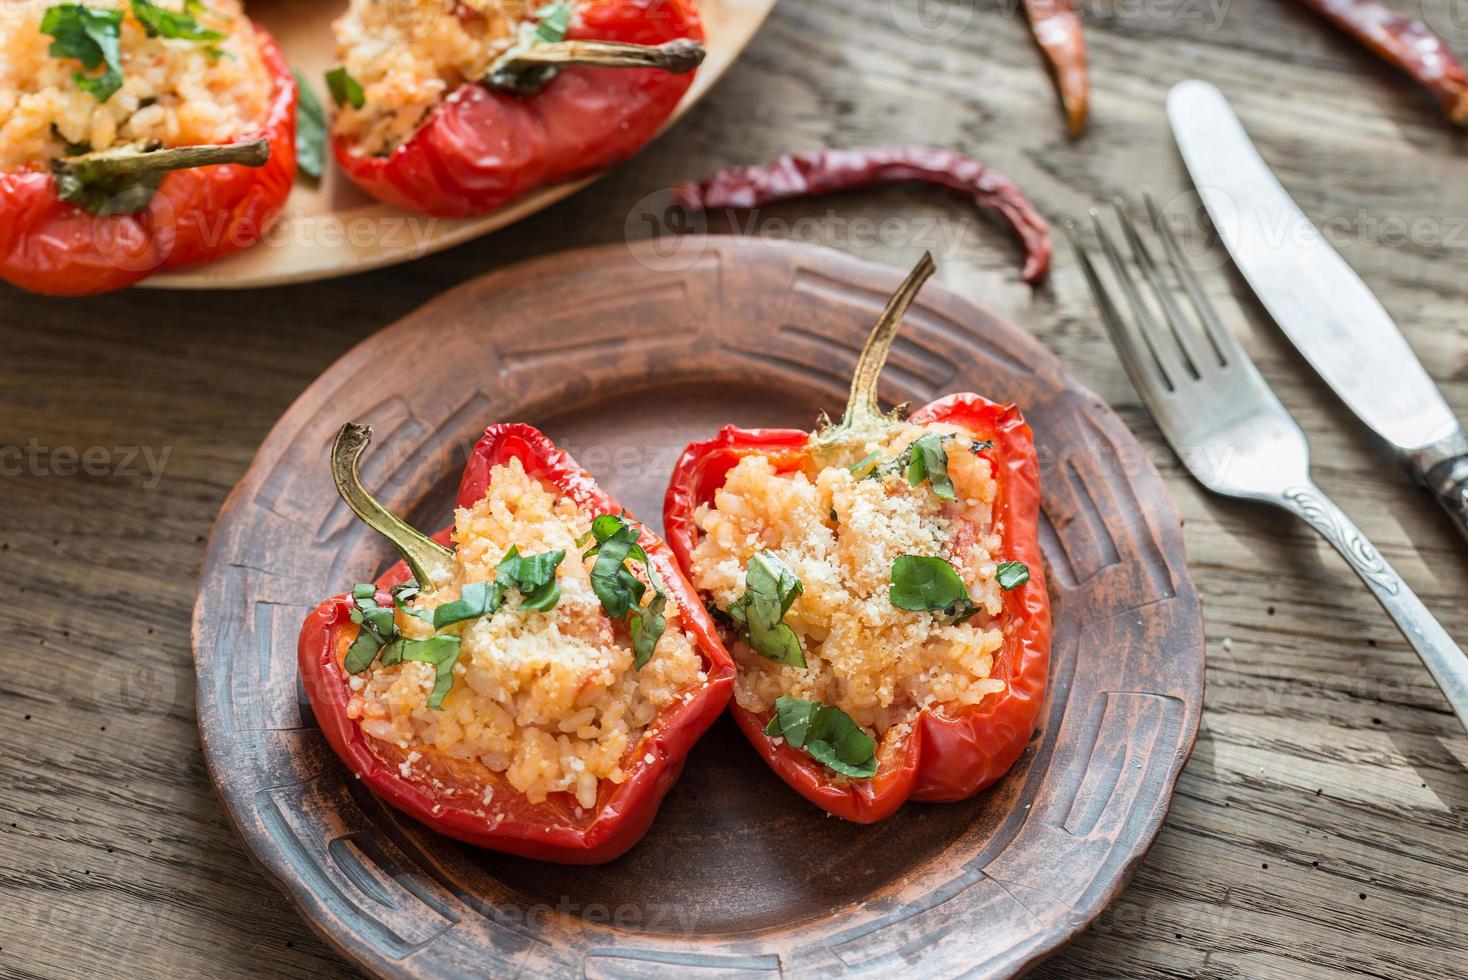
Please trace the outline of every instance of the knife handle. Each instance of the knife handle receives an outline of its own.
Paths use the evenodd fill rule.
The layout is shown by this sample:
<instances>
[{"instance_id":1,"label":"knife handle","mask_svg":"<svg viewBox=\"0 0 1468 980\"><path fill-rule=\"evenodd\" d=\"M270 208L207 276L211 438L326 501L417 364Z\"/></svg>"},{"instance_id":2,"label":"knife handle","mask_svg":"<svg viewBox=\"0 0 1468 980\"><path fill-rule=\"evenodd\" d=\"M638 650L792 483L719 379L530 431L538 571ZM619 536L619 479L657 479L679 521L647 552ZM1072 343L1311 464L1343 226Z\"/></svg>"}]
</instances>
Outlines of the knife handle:
<instances>
[{"instance_id":1,"label":"knife handle","mask_svg":"<svg viewBox=\"0 0 1468 980\"><path fill-rule=\"evenodd\" d=\"M1460 431L1438 442L1406 454L1405 461L1408 471L1428 488L1451 518L1462 536L1468 540L1468 438Z\"/></svg>"}]
</instances>

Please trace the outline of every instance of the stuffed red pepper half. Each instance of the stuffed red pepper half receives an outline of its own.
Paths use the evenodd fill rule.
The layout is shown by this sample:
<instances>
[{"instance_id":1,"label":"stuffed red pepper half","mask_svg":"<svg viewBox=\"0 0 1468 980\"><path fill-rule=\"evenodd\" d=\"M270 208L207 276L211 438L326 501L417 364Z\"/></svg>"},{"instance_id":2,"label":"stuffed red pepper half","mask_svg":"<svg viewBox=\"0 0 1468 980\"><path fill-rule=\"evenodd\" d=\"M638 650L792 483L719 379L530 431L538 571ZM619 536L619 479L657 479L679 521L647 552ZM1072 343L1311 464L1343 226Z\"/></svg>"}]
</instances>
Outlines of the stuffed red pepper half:
<instances>
[{"instance_id":1,"label":"stuffed red pepper half","mask_svg":"<svg viewBox=\"0 0 1468 980\"><path fill-rule=\"evenodd\" d=\"M0 278L26 289L47 294L84 295L125 287L159 270L218 259L259 240L282 210L296 172L295 125L297 86L273 39L247 19L238 0L89 0L85 3L29 4L0 20Z\"/></svg>"},{"instance_id":2,"label":"stuffed red pepper half","mask_svg":"<svg viewBox=\"0 0 1468 980\"><path fill-rule=\"evenodd\" d=\"M492 425L473 450L461 483L453 527L430 539L384 510L359 483L358 462L371 430L349 423L337 434L332 469L341 494L357 515L393 542L405 559L372 582L325 601L307 618L300 635L299 668L317 719L336 753L380 797L438 831L469 843L543 860L594 864L617 857L643 837L693 744L727 705L735 669L708 614L678 570L665 543L630 518L569 456L535 428L520 424Z\"/></svg>"},{"instance_id":3,"label":"stuffed red pepper half","mask_svg":"<svg viewBox=\"0 0 1468 980\"><path fill-rule=\"evenodd\" d=\"M704 54L695 0L516 0L486 3L407 0L393 4L356 0L335 24L338 64L326 77L337 109L331 132L334 154L348 176L380 201L444 217L485 214L531 189L601 169L632 154L655 134L685 93Z\"/></svg>"},{"instance_id":4,"label":"stuffed red pepper half","mask_svg":"<svg viewBox=\"0 0 1468 980\"><path fill-rule=\"evenodd\" d=\"M667 539L689 580L718 611L738 670L732 713L758 752L797 791L832 814L864 824L886 818L907 800L952 801L967 798L1000 778L1021 756L1037 725L1048 674L1050 616L1037 533L1039 501L1038 465L1031 432L1017 409L967 393L951 394L909 415L878 411L877 379L907 307L934 266L926 256L891 302L861 355L844 418L817 431L723 429L715 438L689 446L677 464L665 501Z\"/></svg>"}]
</instances>

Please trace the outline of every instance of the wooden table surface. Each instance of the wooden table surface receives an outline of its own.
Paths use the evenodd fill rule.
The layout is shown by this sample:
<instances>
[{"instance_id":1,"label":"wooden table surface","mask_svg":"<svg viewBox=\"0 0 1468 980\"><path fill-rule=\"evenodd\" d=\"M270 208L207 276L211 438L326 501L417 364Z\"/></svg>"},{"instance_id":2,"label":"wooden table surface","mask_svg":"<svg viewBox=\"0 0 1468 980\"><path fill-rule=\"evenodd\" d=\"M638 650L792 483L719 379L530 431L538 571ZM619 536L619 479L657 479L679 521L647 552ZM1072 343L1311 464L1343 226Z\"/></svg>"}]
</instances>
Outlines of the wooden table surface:
<instances>
[{"instance_id":1,"label":"wooden table surface","mask_svg":"<svg viewBox=\"0 0 1468 980\"><path fill-rule=\"evenodd\" d=\"M1105 0L1086 7L1095 93L1093 127L1079 143L1064 139L1046 74L1014 4L957 0L787 0L706 104L633 162L565 203L491 238L378 274L285 289L223 295L134 291L83 301L43 300L0 288L0 592L7 610L0 702L0 977L314 975L352 972L309 931L241 849L206 775L195 728L189 621L204 543L219 506L274 420L321 370L362 338L467 277L532 255L649 234L647 197L714 168L827 145L916 142L964 149L1013 177L1050 216L1080 215L1094 201L1147 186L1181 211L1196 203L1167 132L1162 101L1168 83L1194 75L1221 85L1285 183L1375 289L1455 408L1468 416L1468 345L1462 313L1468 270L1468 145L1413 88L1285 0ZM929 247L948 286L1028 327L1127 419L1166 476L1184 515L1191 566L1205 604L1210 659L1203 729L1162 833L1129 889L1086 935L1035 972L1038 977L1461 977L1468 968L1468 741L1412 652L1341 561L1303 525L1252 506L1207 497L1180 471L1122 372L1067 248L1060 246L1051 283L1035 294L1018 282L1015 244L961 203L927 190L895 190L767 210L733 228L716 219L710 230L813 240L905 268ZM1213 251L1206 286L1312 441L1317 476L1456 636L1468 638L1468 554L1447 523L1312 376ZM1441 0L1427 0L1434 21L1468 54L1468 25Z\"/></svg>"}]
</instances>

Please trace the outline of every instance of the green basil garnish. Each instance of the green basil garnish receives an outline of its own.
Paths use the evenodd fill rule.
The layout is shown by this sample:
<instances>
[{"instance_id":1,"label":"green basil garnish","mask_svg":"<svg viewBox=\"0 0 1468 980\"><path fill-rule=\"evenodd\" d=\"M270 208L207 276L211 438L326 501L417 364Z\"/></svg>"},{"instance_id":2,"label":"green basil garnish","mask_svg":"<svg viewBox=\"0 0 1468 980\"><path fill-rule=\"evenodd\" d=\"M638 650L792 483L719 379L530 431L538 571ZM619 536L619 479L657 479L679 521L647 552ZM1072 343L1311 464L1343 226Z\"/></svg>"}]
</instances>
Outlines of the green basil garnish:
<instances>
[{"instance_id":1,"label":"green basil garnish","mask_svg":"<svg viewBox=\"0 0 1468 980\"><path fill-rule=\"evenodd\" d=\"M596 542L583 553L583 559L596 558L590 574L592 587L606 613L614 619L628 618L634 649L634 669L641 669L651 657L666 627L665 614L667 594L656 576L645 552L637 542L641 532L623 515L603 514L594 519L591 530L577 541L578 546L585 545L594 538ZM648 587L625 565L628 560L641 561L655 594L645 607L640 603Z\"/></svg>"},{"instance_id":2,"label":"green basil garnish","mask_svg":"<svg viewBox=\"0 0 1468 980\"><path fill-rule=\"evenodd\" d=\"M880 452L872 452L847 468L855 477L862 478L872 475L882 458Z\"/></svg>"},{"instance_id":3,"label":"green basil garnish","mask_svg":"<svg viewBox=\"0 0 1468 980\"><path fill-rule=\"evenodd\" d=\"M965 585L955 568L943 558L934 556L904 555L894 561L891 570L890 600L895 607L910 611L940 612L952 618L953 624L962 623L980 611L971 601Z\"/></svg>"},{"instance_id":4,"label":"green basil garnish","mask_svg":"<svg viewBox=\"0 0 1468 980\"><path fill-rule=\"evenodd\" d=\"M313 178L319 179L323 172L325 153L326 122L324 110L314 91L300 71L293 70L299 93L297 114L296 147L298 169Z\"/></svg>"},{"instance_id":5,"label":"green basil garnish","mask_svg":"<svg viewBox=\"0 0 1468 980\"><path fill-rule=\"evenodd\" d=\"M429 709L442 710L442 702L453 686L453 669L461 649L460 637L452 635L439 635L425 640L401 640L399 658L403 661L414 661L428 663L435 667L435 683L427 702Z\"/></svg>"},{"instance_id":6,"label":"green basil garnish","mask_svg":"<svg viewBox=\"0 0 1468 980\"><path fill-rule=\"evenodd\" d=\"M76 3L65 3L48 8L41 19L40 32L54 38L47 51L53 57L78 59L88 72L105 65L102 75L90 76L82 72L73 73L73 80L79 89L91 95L99 102L105 102L122 87L123 79L120 50L120 30L123 14L121 10L96 8Z\"/></svg>"},{"instance_id":7,"label":"green basil garnish","mask_svg":"<svg viewBox=\"0 0 1468 980\"><path fill-rule=\"evenodd\" d=\"M158 37L205 42L221 41L227 36L223 33L205 28L192 16L192 11L201 8L186 4L184 10L176 11L164 8L148 0L130 0L132 12L149 37Z\"/></svg>"},{"instance_id":8,"label":"green basil garnish","mask_svg":"<svg viewBox=\"0 0 1468 980\"><path fill-rule=\"evenodd\" d=\"M666 630L665 610L668 596L657 579L650 563L645 563L644 568L656 593L645 607L639 607L630 614L629 625L634 651L634 669L640 670L651 658L658 640Z\"/></svg>"},{"instance_id":9,"label":"green basil garnish","mask_svg":"<svg viewBox=\"0 0 1468 980\"><path fill-rule=\"evenodd\" d=\"M565 39L575 7L573 0L555 0L536 10L538 22L533 35L535 43L559 43Z\"/></svg>"},{"instance_id":10,"label":"green basil garnish","mask_svg":"<svg viewBox=\"0 0 1468 980\"><path fill-rule=\"evenodd\" d=\"M785 696L776 699L774 714L764 730L767 735L784 738L791 747L803 750L835 772L853 778L869 778L877 772L878 764L875 754L875 741L843 711L836 707Z\"/></svg>"},{"instance_id":11,"label":"green basil garnish","mask_svg":"<svg viewBox=\"0 0 1468 980\"><path fill-rule=\"evenodd\" d=\"M1030 573L1026 564L1018 561L1004 561L997 566L996 579L1001 588L1006 591L1015 589L1029 581Z\"/></svg>"},{"instance_id":12,"label":"green basil garnish","mask_svg":"<svg viewBox=\"0 0 1468 980\"><path fill-rule=\"evenodd\" d=\"M546 612L555 607L560 597L560 591L555 572L566 553L560 550L529 556L519 556L517 547L512 547L497 567L495 587L503 595L511 588L518 590L523 598L518 608L525 611Z\"/></svg>"},{"instance_id":13,"label":"green basil garnish","mask_svg":"<svg viewBox=\"0 0 1468 980\"><path fill-rule=\"evenodd\" d=\"M544 612L554 608L561 596L555 573L566 553L562 550L531 556L520 556L517 546L512 546L496 567L494 582L474 582L462 586L459 599L437 607L433 614L433 626L438 629L460 622L494 614L500 608L509 589L517 589L523 596L521 608L528 611Z\"/></svg>"},{"instance_id":14,"label":"green basil garnish","mask_svg":"<svg viewBox=\"0 0 1468 980\"><path fill-rule=\"evenodd\" d=\"M365 94L361 85L349 74L344 66L339 66L326 72L324 77L335 105L339 108L349 103L354 109L361 109L365 103Z\"/></svg>"},{"instance_id":15,"label":"green basil garnish","mask_svg":"<svg viewBox=\"0 0 1468 980\"><path fill-rule=\"evenodd\" d=\"M798 636L790 626L783 622L783 616L803 591L803 585L793 572L774 552L764 551L752 556L746 568L746 592L728 608L727 613L739 627L750 647L765 658L777 663L803 668L807 666Z\"/></svg>"},{"instance_id":16,"label":"green basil garnish","mask_svg":"<svg viewBox=\"0 0 1468 980\"><path fill-rule=\"evenodd\" d=\"M360 626L359 634L347 650L343 665L344 669L353 674L362 673L370 667L383 647L397 636L392 608L379 606L376 600L376 586L370 583L364 583L353 586L350 620Z\"/></svg>"},{"instance_id":17,"label":"green basil garnish","mask_svg":"<svg viewBox=\"0 0 1468 980\"><path fill-rule=\"evenodd\" d=\"M906 475L910 485L917 486L925 479L929 482L935 495L941 499L952 501L956 499L955 491L947 470L947 455L942 443L953 437L931 434L920 437L904 452L908 460Z\"/></svg>"}]
</instances>

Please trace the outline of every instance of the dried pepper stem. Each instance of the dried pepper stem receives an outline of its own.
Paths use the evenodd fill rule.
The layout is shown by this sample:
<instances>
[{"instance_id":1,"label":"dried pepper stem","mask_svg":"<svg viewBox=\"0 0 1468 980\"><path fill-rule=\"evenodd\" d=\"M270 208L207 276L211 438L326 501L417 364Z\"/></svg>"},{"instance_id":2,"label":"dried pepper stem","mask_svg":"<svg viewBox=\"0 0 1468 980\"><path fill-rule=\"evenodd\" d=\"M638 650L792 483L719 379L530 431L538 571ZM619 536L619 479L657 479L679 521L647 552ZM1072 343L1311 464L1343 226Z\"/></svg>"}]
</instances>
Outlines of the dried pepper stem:
<instances>
[{"instance_id":1,"label":"dried pepper stem","mask_svg":"<svg viewBox=\"0 0 1468 980\"><path fill-rule=\"evenodd\" d=\"M879 379L905 315L923 285L937 268L930 253L925 253L889 301L863 348L856 366L845 412L840 423L826 426L814 436L814 443L823 448L836 447L852 436L864 440L875 430L893 424L893 416L881 412L878 394Z\"/></svg>"},{"instance_id":2,"label":"dried pepper stem","mask_svg":"<svg viewBox=\"0 0 1468 980\"><path fill-rule=\"evenodd\" d=\"M331 451L331 470L337 489L343 500L363 522L389 540L402 555L420 586L426 589L438 589L450 583L454 574L453 552L403 521L380 504L361 483L358 461L371 440L371 426L348 422L338 432Z\"/></svg>"},{"instance_id":3,"label":"dried pepper stem","mask_svg":"<svg viewBox=\"0 0 1468 980\"><path fill-rule=\"evenodd\" d=\"M686 38L679 38L656 45L642 45L620 42L577 40L527 46L511 50L491 65L485 77L490 87L525 93L534 92L548 82L555 69L574 66L613 68L652 68L674 74L685 74L697 68L705 58L706 51L699 42Z\"/></svg>"},{"instance_id":4,"label":"dried pepper stem","mask_svg":"<svg viewBox=\"0 0 1468 980\"><path fill-rule=\"evenodd\" d=\"M65 158L58 158L51 163L53 172L72 176L89 183L140 178L182 169L227 164L261 167L269 160L269 142L265 137L236 143L188 146L165 149L150 149L146 146L132 145Z\"/></svg>"}]
</instances>

